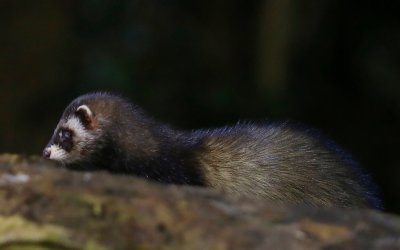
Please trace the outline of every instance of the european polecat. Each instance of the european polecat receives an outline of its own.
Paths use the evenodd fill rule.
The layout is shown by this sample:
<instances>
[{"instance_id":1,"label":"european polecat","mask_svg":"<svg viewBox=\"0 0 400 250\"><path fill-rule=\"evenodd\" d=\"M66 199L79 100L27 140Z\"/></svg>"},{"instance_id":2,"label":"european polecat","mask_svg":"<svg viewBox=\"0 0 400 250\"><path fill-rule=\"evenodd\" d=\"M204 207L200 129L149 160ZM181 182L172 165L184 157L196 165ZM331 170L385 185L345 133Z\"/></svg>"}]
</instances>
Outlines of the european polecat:
<instances>
[{"instance_id":1,"label":"european polecat","mask_svg":"<svg viewBox=\"0 0 400 250\"><path fill-rule=\"evenodd\" d=\"M262 198L288 205L301 204L323 207L380 207L380 202L375 193L368 176L362 173L353 161L332 143L315 134L294 127L287 123L258 125L252 124L239 124L224 128L190 131L179 131L150 119L139 107L116 95L105 93L91 93L77 98L66 108L50 141L43 152L44 157L66 164L77 164L123 173L128 173L165 183L184 184L205 186L231 193Z\"/></svg>"}]
</instances>

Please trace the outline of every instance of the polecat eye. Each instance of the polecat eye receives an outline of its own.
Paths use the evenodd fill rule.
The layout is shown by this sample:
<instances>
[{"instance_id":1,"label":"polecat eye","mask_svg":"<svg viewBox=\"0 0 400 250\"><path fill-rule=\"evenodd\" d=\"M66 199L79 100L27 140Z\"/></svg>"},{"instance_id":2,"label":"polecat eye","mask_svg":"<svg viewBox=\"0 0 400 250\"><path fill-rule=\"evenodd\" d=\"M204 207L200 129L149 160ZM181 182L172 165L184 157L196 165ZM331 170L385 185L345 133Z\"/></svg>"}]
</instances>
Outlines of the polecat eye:
<instances>
[{"instance_id":1,"label":"polecat eye","mask_svg":"<svg viewBox=\"0 0 400 250\"><path fill-rule=\"evenodd\" d=\"M61 142L62 142L66 141L71 140L72 136L72 133L68 130L62 129L61 131L60 129L59 136Z\"/></svg>"}]
</instances>

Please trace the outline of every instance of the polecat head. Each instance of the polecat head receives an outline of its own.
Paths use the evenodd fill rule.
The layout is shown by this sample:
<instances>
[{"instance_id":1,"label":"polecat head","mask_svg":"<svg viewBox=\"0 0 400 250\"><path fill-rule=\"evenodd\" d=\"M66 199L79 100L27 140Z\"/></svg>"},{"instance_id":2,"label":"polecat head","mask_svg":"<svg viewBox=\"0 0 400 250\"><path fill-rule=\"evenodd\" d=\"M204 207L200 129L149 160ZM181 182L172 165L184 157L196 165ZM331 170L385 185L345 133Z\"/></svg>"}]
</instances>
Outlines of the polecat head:
<instances>
[{"instance_id":1,"label":"polecat head","mask_svg":"<svg viewBox=\"0 0 400 250\"><path fill-rule=\"evenodd\" d=\"M101 129L99 117L96 114L88 101L77 99L69 105L63 114L56 128L52 137L43 152L43 157L66 164L76 162L87 160L91 155L100 145L97 145L98 139L101 135Z\"/></svg>"},{"instance_id":2,"label":"polecat head","mask_svg":"<svg viewBox=\"0 0 400 250\"><path fill-rule=\"evenodd\" d=\"M119 154L120 157L143 157L155 154L158 150L158 143L151 128L153 125L153 121L145 116L139 107L118 96L106 93L91 93L79 97L73 101L69 105L65 110L56 128L52 137L43 152L43 156L48 159L54 160L64 164L79 163L93 163L100 160L104 165L107 159L114 156L109 153ZM129 152L129 155L123 155L123 152Z\"/></svg>"}]
</instances>

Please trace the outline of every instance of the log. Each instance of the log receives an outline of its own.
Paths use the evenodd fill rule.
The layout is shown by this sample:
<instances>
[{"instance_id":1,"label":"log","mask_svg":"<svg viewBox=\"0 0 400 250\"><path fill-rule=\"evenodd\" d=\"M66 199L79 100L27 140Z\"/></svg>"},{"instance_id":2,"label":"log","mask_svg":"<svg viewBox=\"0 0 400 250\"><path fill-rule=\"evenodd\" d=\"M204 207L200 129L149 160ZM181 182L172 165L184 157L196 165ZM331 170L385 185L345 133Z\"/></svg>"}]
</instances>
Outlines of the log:
<instances>
[{"instance_id":1,"label":"log","mask_svg":"<svg viewBox=\"0 0 400 250\"><path fill-rule=\"evenodd\" d=\"M185 186L165 185L148 181L132 176L117 175L106 172L72 171L37 157L6 154L1 154L0 159L0 249L129 249L313 249L400 249L400 222L399 217L372 210L320 209L305 207L281 207L265 201L231 196L204 188Z\"/></svg>"}]
</instances>

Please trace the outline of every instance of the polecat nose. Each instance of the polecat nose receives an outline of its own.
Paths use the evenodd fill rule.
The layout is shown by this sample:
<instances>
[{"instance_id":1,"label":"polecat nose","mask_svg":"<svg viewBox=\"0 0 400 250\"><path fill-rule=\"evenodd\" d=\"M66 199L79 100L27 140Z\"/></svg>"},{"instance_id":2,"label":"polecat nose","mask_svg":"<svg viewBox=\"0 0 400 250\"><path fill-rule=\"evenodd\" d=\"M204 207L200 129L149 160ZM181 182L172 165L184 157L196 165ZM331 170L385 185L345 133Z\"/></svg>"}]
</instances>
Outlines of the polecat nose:
<instances>
[{"instance_id":1,"label":"polecat nose","mask_svg":"<svg viewBox=\"0 0 400 250\"><path fill-rule=\"evenodd\" d=\"M45 148L43 152L43 156L44 158L49 159L51 155L51 150L50 152L49 148Z\"/></svg>"}]
</instances>

